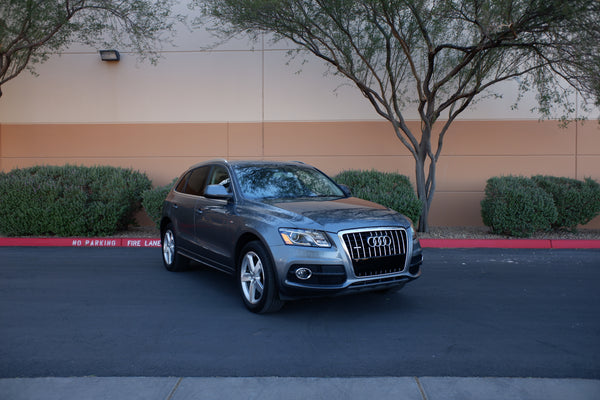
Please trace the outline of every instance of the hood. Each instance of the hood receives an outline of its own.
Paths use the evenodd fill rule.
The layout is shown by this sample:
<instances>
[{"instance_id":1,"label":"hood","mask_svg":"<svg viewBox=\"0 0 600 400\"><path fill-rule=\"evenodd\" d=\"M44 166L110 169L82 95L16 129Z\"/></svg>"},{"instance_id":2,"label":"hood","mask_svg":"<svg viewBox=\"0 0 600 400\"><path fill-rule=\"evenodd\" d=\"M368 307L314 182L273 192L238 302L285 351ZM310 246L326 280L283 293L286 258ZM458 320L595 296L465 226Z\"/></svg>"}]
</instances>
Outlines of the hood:
<instances>
[{"instance_id":1,"label":"hood","mask_svg":"<svg viewBox=\"0 0 600 400\"><path fill-rule=\"evenodd\" d=\"M410 224L408 218L390 209L375 203L353 197L334 200L315 200L271 203L272 206L286 211L297 215L304 223L311 222L319 226L292 226L294 227L311 228L334 232L347 229L388 226L401 226L407 228Z\"/></svg>"}]
</instances>

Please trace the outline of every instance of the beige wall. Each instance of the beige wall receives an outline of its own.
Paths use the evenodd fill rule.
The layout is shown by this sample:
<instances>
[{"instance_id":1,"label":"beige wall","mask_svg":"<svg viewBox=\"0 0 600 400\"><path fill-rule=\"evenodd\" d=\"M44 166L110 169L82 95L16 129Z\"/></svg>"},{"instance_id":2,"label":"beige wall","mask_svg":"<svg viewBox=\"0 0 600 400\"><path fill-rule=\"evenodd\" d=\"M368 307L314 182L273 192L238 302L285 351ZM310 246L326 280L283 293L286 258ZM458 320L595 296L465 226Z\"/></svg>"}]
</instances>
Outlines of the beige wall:
<instances>
[{"instance_id":1,"label":"beige wall","mask_svg":"<svg viewBox=\"0 0 600 400\"><path fill-rule=\"evenodd\" d=\"M39 164L72 164L85 165L106 164L133 168L146 172L156 185L165 184L196 162L218 157L233 159L245 158L254 159L297 160L312 164L332 175L347 169L376 169L384 171L397 171L414 179L414 162L411 155L402 145L386 122L372 121L337 122L198 123L112 124L0 124L0 169L4 171ZM482 225L479 206L486 180L492 176L513 174L522 175L546 174L576 178L591 177L600 181L600 129L595 121L560 129L555 122L517 121L456 121L448 133L443 154L438 164L437 189L431 212L431 225ZM587 226L600 228L600 217ZM411 122L416 129L419 123Z\"/></svg>"},{"instance_id":2,"label":"beige wall","mask_svg":"<svg viewBox=\"0 0 600 400\"><path fill-rule=\"evenodd\" d=\"M367 100L344 79L326 72L325 65L314 57L288 59L286 44L271 45L267 39L256 44L240 38L211 48L216 39L206 32L182 28L176 33L175 46L165 45L157 66L139 62L134 55L121 50L121 61L114 63L101 61L96 48L75 45L36 67L37 77L25 72L3 85L0 100L0 171L40 164L105 164L134 168L147 172L157 185L166 183L193 163L217 157L294 160L309 162L331 174L350 168L397 171L414 179L414 160L393 133L387 122L381 120ZM539 116L530 111L535 104L534 94L526 94L517 110L512 107L517 96L515 83L507 83L494 90L503 97L489 96L465 111L450 129L438 168L438 184L431 215L431 225L480 225L479 206L486 180L491 176L507 174L547 174L580 178L588 176L600 181L600 130L595 120L600 110L595 109L589 114L590 122L560 130L554 122L537 122ZM403 115L415 129L419 126L417 108L409 103ZM179 5L179 12L189 13L183 1ZM600 227L600 217L589 226Z\"/></svg>"},{"instance_id":3,"label":"beige wall","mask_svg":"<svg viewBox=\"0 0 600 400\"><path fill-rule=\"evenodd\" d=\"M78 47L50 57L48 61L36 67L37 77L25 72L2 86L4 95L0 98L0 123L141 123L202 122L347 121L381 120L371 105L358 90L342 77L326 73L327 69L323 63L314 57L290 59L286 56L288 49L249 44L245 41L234 42L210 50L200 49L215 40L206 35L201 35L195 39L190 37L182 38L178 47L165 49L157 65L138 62L133 54L122 52L120 62L102 62L96 48ZM495 88L494 92L502 97L483 98L460 115L463 120L537 120L540 116L529 111L535 104L534 93L528 94L522 100L518 109L511 107L517 97L516 84L507 83ZM416 105L408 103L403 111L405 120L419 120ZM598 114L596 109L590 118L595 118Z\"/></svg>"}]
</instances>

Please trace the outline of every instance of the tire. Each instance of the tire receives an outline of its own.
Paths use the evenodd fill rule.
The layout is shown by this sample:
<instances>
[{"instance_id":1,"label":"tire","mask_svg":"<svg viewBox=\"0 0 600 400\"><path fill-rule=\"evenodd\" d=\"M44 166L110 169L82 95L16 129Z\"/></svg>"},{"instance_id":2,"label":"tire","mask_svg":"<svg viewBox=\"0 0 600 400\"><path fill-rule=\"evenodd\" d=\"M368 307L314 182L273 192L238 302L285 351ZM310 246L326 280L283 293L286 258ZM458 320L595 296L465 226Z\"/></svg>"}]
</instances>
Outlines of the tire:
<instances>
[{"instance_id":1,"label":"tire","mask_svg":"<svg viewBox=\"0 0 600 400\"><path fill-rule=\"evenodd\" d=\"M178 253L176 236L173 229L172 224L168 224L161 236L161 244L163 259L163 263L166 269L170 271L177 272L186 270L190 260Z\"/></svg>"},{"instance_id":2,"label":"tire","mask_svg":"<svg viewBox=\"0 0 600 400\"><path fill-rule=\"evenodd\" d=\"M262 243L256 241L247 243L242 250L238 263L237 272L237 281L239 290L245 305L249 310L255 313L265 313L278 311L283 306L284 302L280 300L273 265L267 251Z\"/></svg>"}]
</instances>

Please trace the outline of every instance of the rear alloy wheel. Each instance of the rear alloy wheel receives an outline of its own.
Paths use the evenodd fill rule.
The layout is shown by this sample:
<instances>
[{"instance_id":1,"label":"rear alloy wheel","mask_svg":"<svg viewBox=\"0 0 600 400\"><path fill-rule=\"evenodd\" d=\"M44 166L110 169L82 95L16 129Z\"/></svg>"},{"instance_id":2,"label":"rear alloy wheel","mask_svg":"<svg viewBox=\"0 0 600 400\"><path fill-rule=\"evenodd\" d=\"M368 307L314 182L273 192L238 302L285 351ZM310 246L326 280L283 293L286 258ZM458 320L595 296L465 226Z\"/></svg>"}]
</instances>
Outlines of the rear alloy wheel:
<instances>
[{"instance_id":1,"label":"rear alloy wheel","mask_svg":"<svg viewBox=\"0 0 600 400\"><path fill-rule=\"evenodd\" d=\"M176 237L171 224L169 224L164 231L161 238L163 258L163 264L167 270L176 272L185 270L188 266L189 260L178 253L176 243Z\"/></svg>"},{"instance_id":2,"label":"rear alloy wheel","mask_svg":"<svg viewBox=\"0 0 600 400\"><path fill-rule=\"evenodd\" d=\"M280 300L277 290L275 276L273 267L267 252L263 245L259 242L250 242L243 248L238 265L238 271L237 276L238 284L244 303L249 310L256 313L264 313L278 311L283 305L283 301Z\"/></svg>"}]
</instances>

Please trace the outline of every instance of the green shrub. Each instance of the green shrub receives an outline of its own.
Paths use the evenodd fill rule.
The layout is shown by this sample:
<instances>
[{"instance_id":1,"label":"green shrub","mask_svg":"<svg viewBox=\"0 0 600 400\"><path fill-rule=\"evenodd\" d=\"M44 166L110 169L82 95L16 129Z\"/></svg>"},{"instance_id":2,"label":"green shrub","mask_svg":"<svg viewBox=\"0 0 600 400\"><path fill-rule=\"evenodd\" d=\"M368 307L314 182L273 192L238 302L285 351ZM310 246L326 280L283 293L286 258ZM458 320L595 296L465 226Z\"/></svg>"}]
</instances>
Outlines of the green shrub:
<instances>
[{"instance_id":1,"label":"green shrub","mask_svg":"<svg viewBox=\"0 0 600 400\"><path fill-rule=\"evenodd\" d=\"M338 183L346 185L350 188L354 196L381 204L405 215L415 222L419 220L422 208L422 203L417 197L409 178L403 175L396 173L386 173L373 170L367 171L350 170L348 171L343 171L334 178Z\"/></svg>"},{"instance_id":2,"label":"green shrub","mask_svg":"<svg viewBox=\"0 0 600 400\"><path fill-rule=\"evenodd\" d=\"M175 178L172 182L166 185L144 191L142 194L142 205L148 215L158 228L160 227L160 222L162 214L163 203L167 195L173 186L176 182L178 178Z\"/></svg>"},{"instance_id":3,"label":"green shrub","mask_svg":"<svg viewBox=\"0 0 600 400\"><path fill-rule=\"evenodd\" d=\"M9 236L42 236L47 235L70 236L100 236L113 234L117 231L125 229L134 221L134 213L140 208L141 192L152 185L145 174L132 170L106 166L84 167L67 165L65 166L39 166L23 169L16 169L8 173L0 173L0 232Z\"/></svg>"},{"instance_id":4,"label":"green shrub","mask_svg":"<svg viewBox=\"0 0 600 400\"><path fill-rule=\"evenodd\" d=\"M558 213L551 196L535 184L531 179L523 177L507 176L490 178L487 182L485 190L485 197L481 203L481 212L484 224L490 227L494 233L519 237L528 237L537 231L550 230L558 217Z\"/></svg>"},{"instance_id":5,"label":"green shrub","mask_svg":"<svg viewBox=\"0 0 600 400\"><path fill-rule=\"evenodd\" d=\"M600 185L592 179L587 178L583 181L564 177L542 176L535 176L531 178L539 187L552 196L553 200L558 212L558 218L552 225L552 229L566 229L574 231L578 225L583 225L589 222L600 213Z\"/></svg>"}]
</instances>

